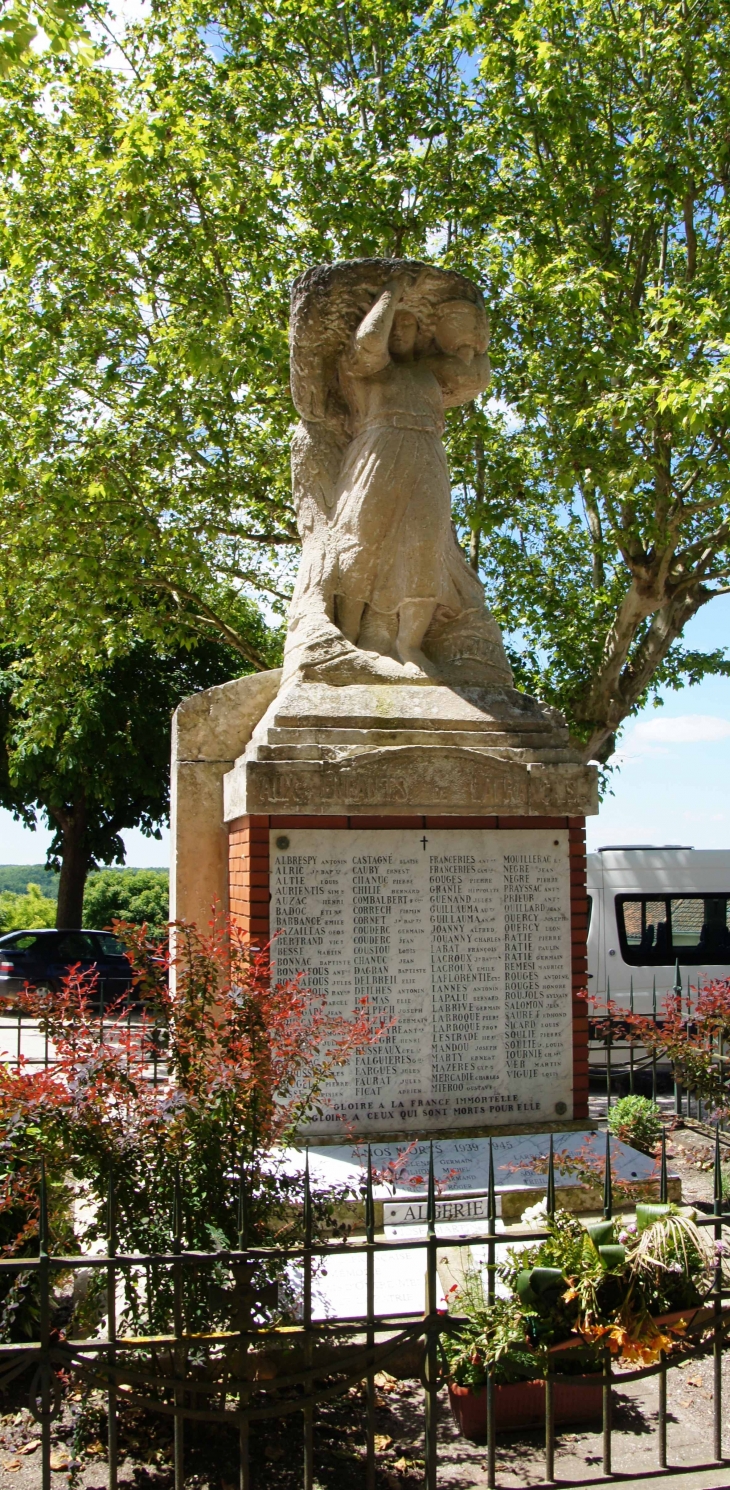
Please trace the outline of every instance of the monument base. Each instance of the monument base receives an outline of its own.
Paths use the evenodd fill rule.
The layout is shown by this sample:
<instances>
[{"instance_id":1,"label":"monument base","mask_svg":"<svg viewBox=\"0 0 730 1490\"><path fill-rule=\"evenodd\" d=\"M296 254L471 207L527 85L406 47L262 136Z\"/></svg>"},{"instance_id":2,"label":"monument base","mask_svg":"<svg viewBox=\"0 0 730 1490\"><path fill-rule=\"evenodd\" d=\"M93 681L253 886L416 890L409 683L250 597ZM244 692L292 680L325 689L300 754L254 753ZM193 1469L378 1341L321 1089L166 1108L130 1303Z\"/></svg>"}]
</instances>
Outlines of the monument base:
<instances>
[{"instance_id":1,"label":"monument base","mask_svg":"<svg viewBox=\"0 0 730 1490\"><path fill-rule=\"evenodd\" d=\"M224 780L225 818L230 822L243 815L291 812L299 814L367 813L388 816L398 812L442 814L512 814L536 818L597 812L596 768L584 764L570 743L566 725L557 711L512 688L450 687L425 682L421 685L353 685L339 687L297 680L284 686L258 723L248 745Z\"/></svg>"}]
</instances>

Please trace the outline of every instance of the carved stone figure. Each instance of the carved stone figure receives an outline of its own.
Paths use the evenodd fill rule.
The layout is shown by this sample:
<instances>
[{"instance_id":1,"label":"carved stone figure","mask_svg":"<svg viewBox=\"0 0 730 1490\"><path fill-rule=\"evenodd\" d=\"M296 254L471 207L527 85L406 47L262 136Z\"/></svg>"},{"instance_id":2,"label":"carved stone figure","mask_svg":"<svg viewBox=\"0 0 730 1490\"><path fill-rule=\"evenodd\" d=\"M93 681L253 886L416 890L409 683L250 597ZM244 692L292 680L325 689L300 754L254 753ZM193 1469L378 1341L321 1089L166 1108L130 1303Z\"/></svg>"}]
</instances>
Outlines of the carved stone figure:
<instances>
[{"instance_id":1,"label":"carved stone figure","mask_svg":"<svg viewBox=\"0 0 730 1490\"><path fill-rule=\"evenodd\" d=\"M320 266L303 275L292 288L291 341L292 396L301 418L292 445L293 492L302 544L300 571L290 611L283 674L338 685L370 681L511 686L512 678L498 628L486 607L481 584L461 553L452 525L450 479L442 440L445 409L471 400L489 384L488 323L480 291L465 277L416 262L372 259Z\"/></svg>"}]
</instances>

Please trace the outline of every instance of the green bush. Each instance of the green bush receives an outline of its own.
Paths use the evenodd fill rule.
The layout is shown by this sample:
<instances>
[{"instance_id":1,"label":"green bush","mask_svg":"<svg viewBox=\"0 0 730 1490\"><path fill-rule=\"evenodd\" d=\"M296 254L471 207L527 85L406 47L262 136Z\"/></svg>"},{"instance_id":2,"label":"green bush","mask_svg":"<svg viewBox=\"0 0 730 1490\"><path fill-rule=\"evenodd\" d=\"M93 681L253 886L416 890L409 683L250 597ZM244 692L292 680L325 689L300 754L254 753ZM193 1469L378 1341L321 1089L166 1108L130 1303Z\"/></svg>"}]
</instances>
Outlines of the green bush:
<instances>
[{"instance_id":1,"label":"green bush","mask_svg":"<svg viewBox=\"0 0 730 1490\"><path fill-rule=\"evenodd\" d=\"M51 928L55 926L57 904L55 900L43 895L38 885L32 882L27 884L27 893L17 894L10 891L0 892L0 935L16 930Z\"/></svg>"},{"instance_id":2,"label":"green bush","mask_svg":"<svg viewBox=\"0 0 730 1490\"><path fill-rule=\"evenodd\" d=\"M166 870L145 869L135 870L116 870L110 869L92 873L88 878L84 898L83 924L87 927L101 929L109 927L114 919L120 919L140 926L145 922L153 929L160 931L165 930L169 916L169 876Z\"/></svg>"},{"instance_id":3,"label":"green bush","mask_svg":"<svg viewBox=\"0 0 730 1490\"><path fill-rule=\"evenodd\" d=\"M621 1140L646 1153L653 1154L661 1136L662 1126L660 1111L656 1103L639 1095L630 1095L620 1099L608 1110L608 1126L611 1133Z\"/></svg>"}]
</instances>

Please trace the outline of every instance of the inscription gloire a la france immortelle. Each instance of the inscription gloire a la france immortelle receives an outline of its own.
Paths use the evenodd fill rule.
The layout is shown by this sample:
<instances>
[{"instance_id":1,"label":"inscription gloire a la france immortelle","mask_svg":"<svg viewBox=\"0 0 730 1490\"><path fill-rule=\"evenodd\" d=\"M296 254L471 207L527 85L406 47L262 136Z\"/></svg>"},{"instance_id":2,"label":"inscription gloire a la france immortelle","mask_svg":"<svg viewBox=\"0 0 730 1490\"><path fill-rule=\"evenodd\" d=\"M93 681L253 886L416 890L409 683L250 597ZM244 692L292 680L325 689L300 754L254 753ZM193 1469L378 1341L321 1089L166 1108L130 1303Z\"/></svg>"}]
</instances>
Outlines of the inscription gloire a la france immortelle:
<instances>
[{"instance_id":1,"label":"inscription gloire a la france immortelle","mask_svg":"<svg viewBox=\"0 0 730 1490\"><path fill-rule=\"evenodd\" d=\"M271 833L271 926L276 979L281 982L303 972L306 985L324 996L328 1012L349 1016L363 998L374 1021L394 1022L385 1034L334 1075L325 1092L329 1107L307 1130L311 1137L450 1129L551 1120L572 1115L571 954L568 834L560 830L289 830Z\"/></svg>"}]
</instances>

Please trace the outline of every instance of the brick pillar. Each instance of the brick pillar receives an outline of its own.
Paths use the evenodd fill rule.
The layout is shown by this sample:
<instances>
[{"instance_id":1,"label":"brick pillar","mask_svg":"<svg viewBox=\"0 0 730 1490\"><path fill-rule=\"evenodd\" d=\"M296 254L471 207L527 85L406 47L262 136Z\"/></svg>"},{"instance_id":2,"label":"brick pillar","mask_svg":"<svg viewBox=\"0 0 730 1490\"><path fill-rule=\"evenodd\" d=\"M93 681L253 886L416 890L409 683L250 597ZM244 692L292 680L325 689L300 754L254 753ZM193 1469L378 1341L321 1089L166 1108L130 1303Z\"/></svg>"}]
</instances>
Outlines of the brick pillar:
<instances>
[{"instance_id":1,"label":"brick pillar","mask_svg":"<svg viewBox=\"0 0 730 1490\"><path fill-rule=\"evenodd\" d=\"M229 823L229 901L231 918L253 946L265 946L269 939L269 816L243 816Z\"/></svg>"}]
</instances>

